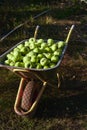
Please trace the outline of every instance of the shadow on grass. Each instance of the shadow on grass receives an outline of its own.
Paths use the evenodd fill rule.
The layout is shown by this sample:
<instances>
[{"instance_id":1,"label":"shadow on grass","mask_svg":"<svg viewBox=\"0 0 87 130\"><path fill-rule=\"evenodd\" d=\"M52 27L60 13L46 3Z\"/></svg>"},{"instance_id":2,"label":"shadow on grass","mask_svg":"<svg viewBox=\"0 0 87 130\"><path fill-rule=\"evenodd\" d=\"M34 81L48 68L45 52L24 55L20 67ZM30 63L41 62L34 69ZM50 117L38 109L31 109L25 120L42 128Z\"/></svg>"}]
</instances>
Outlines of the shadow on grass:
<instances>
[{"instance_id":1,"label":"shadow on grass","mask_svg":"<svg viewBox=\"0 0 87 130\"><path fill-rule=\"evenodd\" d=\"M48 118L54 118L52 117L58 118L71 117L71 118L87 115L87 90L86 86L87 88L87 83L86 81L84 82L77 81L80 86L75 86L77 83L76 84L73 82L69 83L73 85L70 86L67 82L67 86L65 88L61 87L59 91L57 94L57 89L56 87L53 97L52 95L48 96L48 94L43 95L43 98L42 98L36 113L35 117L42 118L42 117L46 118L50 119ZM49 94L51 93L49 90Z\"/></svg>"}]
</instances>

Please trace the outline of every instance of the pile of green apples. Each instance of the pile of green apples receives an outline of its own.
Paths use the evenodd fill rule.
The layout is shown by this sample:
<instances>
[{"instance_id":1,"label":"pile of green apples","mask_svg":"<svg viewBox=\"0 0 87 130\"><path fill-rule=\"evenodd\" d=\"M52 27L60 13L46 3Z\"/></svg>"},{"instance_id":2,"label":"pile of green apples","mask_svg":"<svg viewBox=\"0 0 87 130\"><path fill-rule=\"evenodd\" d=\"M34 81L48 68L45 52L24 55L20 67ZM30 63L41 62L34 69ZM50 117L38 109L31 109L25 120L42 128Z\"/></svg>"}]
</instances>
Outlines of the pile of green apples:
<instances>
[{"instance_id":1,"label":"pile of green apples","mask_svg":"<svg viewBox=\"0 0 87 130\"><path fill-rule=\"evenodd\" d=\"M11 66L27 68L43 69L47 69L50 68L55 67L59 60L62 53L63 49L65 45L65 42L63 41L57 41L57 42L52 39L47 39L47 40L31 38L25 41L25 42L18 45L8 54L6 56L5 64Z\"/></svg>"}]
</instances>

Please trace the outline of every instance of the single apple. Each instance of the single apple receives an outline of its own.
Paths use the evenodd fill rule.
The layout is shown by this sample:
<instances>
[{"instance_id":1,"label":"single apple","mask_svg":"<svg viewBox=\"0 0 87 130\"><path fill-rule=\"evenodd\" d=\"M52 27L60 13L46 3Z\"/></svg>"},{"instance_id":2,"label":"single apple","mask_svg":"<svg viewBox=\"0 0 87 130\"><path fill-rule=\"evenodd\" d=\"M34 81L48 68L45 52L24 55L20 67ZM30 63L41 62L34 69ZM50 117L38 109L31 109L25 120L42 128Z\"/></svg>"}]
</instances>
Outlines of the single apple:
<instances>
[{"instance_id":1,"label":"single apple","mask_svg":"<svg viewBox=\"0 0 87 130\"><path fill-rule=\"evenodd\" d=\"M9 62L11 63L8 65L13 66L16 64L14 62Z\"/></svg>"},{"instance_id":2,"label":"single apple","mask_svg":"<svg viewBox=\"0 0 87 130\"><path fill-rule=\"evenodd\" d=\"M47 52L51 53L52 51L53 50L49 47L45 47L44 50L46 52Z\"/></svg>"},{"instance_id":3,"label":"single apple","mask_svg":"<svg viewBox=\"0 0 87 130\"><path fill-rule=\"evenodd\" d=\"M42 67L40 63L38 63L36 67L36 69L42 69Z\"/></svg>"},{"instance_id":4,"label":"single apple","mask_svg":"<svg viewBox=\"0 0 87 130\"><path fill-rule=\"evenodd\" d=\"M61 56L62 52L62 49L57 49L54 53L54 55L59 56Z\"/></svg>"},{"instance_id":5,"label":"single apple","mask_svg":"<svg viewBox=\"0 0 87 130\"><path fill-rule=\"evenodd\" d=\"M13 52L13 56L18 57L22 56L21 55L21 52L17 50L18 51L14 50Z\"/></svg>"},{"instance_id":6,"label":"single apple","mask_svg":"<svg viewBox=\"0 0 87 130\"><path fill-rule=\"evenodd\" d=\"M44 41L41 45L41 46L42 51L45 47L46 48L47 45Z\"/></svg>"},{"instance_id":7,"label":"single apple","mask_svg":"<svg viewBox=\"0 0 87 130\"><path fill-rule=\"evenodd\" d=\"M29 47L30 43L29 45L29 41L25 41L25 42L24 46L27 47Z\"/></svg>"},{"instance_id":8,"label":"single apple","mask_svg":"<svg viewBox=\"0 0 87 130\"><path fill-rule=\"evenodd\" d=\"M26 56L31 57L36 54L34 51L31 51L27 53Z\"/></svg>"},{"instance_id":9,"label":"single apple","mask_svg":"<svg viewBox=\"0 0 87 130\"><path fill-rule=\"evenodd\" d=\"M56 51L57 49L57 44L53 44L50 48L53 50L51 51Z\"/></svg>"},{"instance_id":10,"label":"single apple","mask_svg":"<svg viewBox=\"0 0 87 130\"><path fill-rule=\"evenodd\" d=\"M54 40L50 38L47 40L48 45L51 46L54 42Z\"/></svg>"},{"instance_id":11,"label":"single apple","mask_svg":"<svg viewBox=\"0 0 87 130\"><path fill-rule=\"evenodd\" d=\"M38 39L37 42L37 44L41 44L45 41L42 39Z\"/></svg>"},{"instance_id":12,"label":"single apple","mask_svg":"<svg viewBox=\"0 0 87 130\"><path fill-rule=\"evenodd\" d=\"M9 54L11 53L7 54L7 57L10 61L12 59L13 55L14 54Z\"/></svg>"},{"instance_id":13,"label":"single apple","mask_svg":"<svg viewBox=\"0 0 87 130\"><path fill-rule=\"evenodd\" d=\"M28 52L29 51L27 47L22 47L20 50L20 52L23 54L21 55L26 55Z\"/></svg>"},{"instance_id":14,"label":"single apple","mask_svg":"<svg viewBox=\"0 0 87 130\"><path fill-rule=\"evenodd\" d=\"M32 50L35 48L35 44L34 43L30 43L29 47L31 51Z\"/></svg>"},{"instance_id":15,"label":"single apple","mask_svg":"<svg viewBox=\"0 0 87 130\"><path fill-rule=\"evenodd\" d=\"M23 62L26 63L28 61L29 62L31 58L27 56L23 57Z\"/></svg>"},{"instance_id":16,"label":"single apple","mask_svg":"<svg viewBox=\"0 0 87 130\"><path fill-rule=\"evenodd\" d=\"M37 40L33 37L29 39L29 43L35 43L36 41Z\"/></svg>"},{"instance_id":17,"label":"single apple","mask_svg":"<svg viewBox=\"0 0 87 130\"><path fill-rule=\"evenodd\" d=\"M32 56L31 58L31 62L35 63L36 61L37 63L37 59L36 56Z\"/></svg>"},{"instance_id":18,"label":"single apple","mask_svg":"<svg viewBox=\"0 0 87 130\"><path fill-rule=\"evenodd\" d=\"M35 53L39 53L39 48L34 48L33 51Z\"/></svg>"},{"instance_id":19,"label":"single apple","mask_svg":"<svg viewBox=\"0 0 87 130\"><path fill-rule=\"evenodd\" d=\"M60 48L64 47L65 43L64 41L59 41L58 43L57 41L58 47L59 48Z\"/></svg>"},{"instance_id":20,"label":"single apple","mask_svg":"<svg viewBox=\"0 0 87 130\"><path fill-rule=\"evenodd\" d=\"M57 63L59 59L58 56L54 56L54 54L51 58L52 63L53 62L56 62Z\"/></svg>"},{"instance_id":21,"label":"single apple","mask_svg":"<svg viewBox=\"0 0 87 130\"><path fill-rule=\"evenodd\" d=\"M30 62L28 61L24 63L24 67L27 68L31 67L30 66Z\"/></svg>"},{"instance_id":22,"label":"single apple","mask_svg":"<svg viewBox=\"0 0 87 130\"><path fill-rule=\"evenodd\" d=\"M43 58L40 60L40 64L43 66L45 66L47 63L47 58Z\"/></svg>"},{"instance_id":23,"label":"single apple","mask_svg":"<svg viewBox=\"0 0 87 130\"><path fill-rule=\"evenodd\" d=\"M44 53L44 54L47 59L51 59L52 55L51 53Z\"/></svg>"},{"instance_id":24,"label":"single apple","mask_svg":"<svg viewBox=\"0 0 87 130\"><path fill-rule=\"evenodd\" d=\"M22 44L21 44L16 47L19 49L20 49L25 46Z\"/></svg>"},{"instance_id":25,"label":"single apple","mask_svg":"<svg viewBox=\"0 0 87 130\"><path fill-rule=\"evenodd\" d=\"M46 64L43 68L44 69L48 69L49 68Z\"/></svg>"},{"instance_id":26,"label":"single apple","mask_svg":"<svg viewBox=\"0 0 87 130\"><path fill-rule=\"evenodd\" d=\"M52 68L56 66L56 64L52 63L51 62L50 68Z\"/></svg>"},{"instance_id":27,"label":"single apple","mask_svg":"<svg viewBox=\"0 0 87 130\"><path fill-rule=\"evenodd\" d=\"M6 61L5 59L5 64L10 65L11 60L7 59Z\"/></svg>"}]
</instances>

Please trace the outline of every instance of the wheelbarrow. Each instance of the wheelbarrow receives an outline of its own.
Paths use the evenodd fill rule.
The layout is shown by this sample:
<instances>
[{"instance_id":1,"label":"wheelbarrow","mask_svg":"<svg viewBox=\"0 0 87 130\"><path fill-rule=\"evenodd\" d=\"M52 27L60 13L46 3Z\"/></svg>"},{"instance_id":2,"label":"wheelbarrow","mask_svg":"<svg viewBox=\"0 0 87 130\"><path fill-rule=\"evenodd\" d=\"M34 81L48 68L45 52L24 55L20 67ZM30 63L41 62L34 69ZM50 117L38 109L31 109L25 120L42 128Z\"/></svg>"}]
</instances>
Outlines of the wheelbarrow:
<instances>
[{"instance_id":1,"label":"wheelbarrow","mask_svg":"<svg viewBox=\"0 0 87 130\"><path fill-rule=\"evenodd\" d=\"M6 58L6 55L9 53L16 47L20 44L24 43L27 39L23 40L22 41L18 43L10 49L0 56L0 67L3 67L13 72L14 73L18 74L18 77L19 75L21 79L20 82L16 98L14 106L14 110L16 113L17 114L21 116L27 116L25 115L33 116L33 115L35 112L42 95L47 85L52 86L57 82L58 88L60 85L60 80L58 70L59 72L59 66L63 58L65 53L68 46L68 42L72 31L74 27L74 25L72 25L70 29L66 39L65 41L65 45L60 58L58 62L55 67L46 69L42 69L28 68L18 67L5 65L4 62ZM35 32L35 37L36 35L36 30Z\"/></svg>"}]
</instances>

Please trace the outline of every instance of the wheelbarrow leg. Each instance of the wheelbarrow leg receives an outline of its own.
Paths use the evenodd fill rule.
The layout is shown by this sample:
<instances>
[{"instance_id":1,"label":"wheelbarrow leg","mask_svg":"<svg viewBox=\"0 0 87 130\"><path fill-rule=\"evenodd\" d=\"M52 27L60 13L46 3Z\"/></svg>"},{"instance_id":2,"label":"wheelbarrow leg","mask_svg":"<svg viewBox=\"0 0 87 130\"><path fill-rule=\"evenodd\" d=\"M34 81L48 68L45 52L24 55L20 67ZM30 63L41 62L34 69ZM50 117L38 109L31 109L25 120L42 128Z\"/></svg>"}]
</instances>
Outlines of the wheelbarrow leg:
<instances>
[{"instance_id":1,"label":"wheelbarrow leg","mask_svg":"<svg viewBox=\"0 0 87 130\"><path fill-rule=\"evenodd\" d=\"M59 88L61 84L60 77L59 73L57 73L58 84L58 88Z\"/></svg>"}]
</instances>

